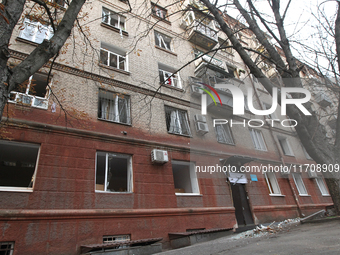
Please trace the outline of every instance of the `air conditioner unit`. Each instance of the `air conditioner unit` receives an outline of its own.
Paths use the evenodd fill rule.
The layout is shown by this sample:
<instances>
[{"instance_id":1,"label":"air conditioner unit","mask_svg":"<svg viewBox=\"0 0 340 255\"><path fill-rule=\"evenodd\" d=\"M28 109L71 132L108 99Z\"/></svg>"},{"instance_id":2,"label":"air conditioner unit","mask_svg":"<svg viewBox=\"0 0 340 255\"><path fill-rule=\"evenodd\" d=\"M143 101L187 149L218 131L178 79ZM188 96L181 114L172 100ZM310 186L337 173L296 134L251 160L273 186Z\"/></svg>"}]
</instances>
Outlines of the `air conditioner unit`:
<instances>
[{"instance_id":1,"label":"air conditioner unit","mask_svg":"<svg viewBox=\"0 0 340 255\"><path fill-rule=\"evenodd\" d=\"M153 163L159 163L163 164L167 162L168 162L168 152L164 150L153 149L151 153L151 159Z\"/></svg>"},{"instance_id":2,"label":"air conditioner unit","mask_svg":"<svg viewBox=\"0 0 340 255\"><path fill-rule=\"evenodd\" d=\"M310 171L309 169L308 174L309 178L313 179L311 178L317 178L318 176L316 171Z\"/></svg>"},{"instance_id":3,"label":"air conditioner unit","mask_svg":"<svg viewBox=\"0 0 340 255\"><path fill-rule=\"evenodd\" d=\"M194 117L194 120L197 122L202 122L206 123L206 117L202 115L198 114L197 113Z\"/></svg>"},{"instance_id":4,"label":"air conditioner unit","mask_svg":"<svg viewBox=\"0 0 340 255\"><path fill-rule=\"evenodd\" d=\"M192 95L196 95L199 96L203 94L203 90L199 88L202 88L202 86L198 84L193 84L195 85L191 85L192 93Z\"/></svg>"},{"instance_id":5,"label":"air conditioner unit","mask_svg":"<svg viewBox=\"0 0 340 255\"><path fill-rule=\"evenodd\" d=\"M199 135L203 135L209 132L208 125L206 123L200 122L196 122L196 130Z\"/></svg>"}]
</instances>

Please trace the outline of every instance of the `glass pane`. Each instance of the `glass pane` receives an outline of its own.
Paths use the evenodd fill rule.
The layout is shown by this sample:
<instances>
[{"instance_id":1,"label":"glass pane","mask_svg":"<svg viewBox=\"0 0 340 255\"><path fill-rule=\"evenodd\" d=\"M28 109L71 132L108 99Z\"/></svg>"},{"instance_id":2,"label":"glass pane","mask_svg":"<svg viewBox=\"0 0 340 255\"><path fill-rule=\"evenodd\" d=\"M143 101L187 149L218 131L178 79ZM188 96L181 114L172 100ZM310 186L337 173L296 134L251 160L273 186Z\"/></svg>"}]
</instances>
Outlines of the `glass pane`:
<instances>
[{"instance_id":1,"label":"glass pane","mask_svg":"<svg viewBox=\"0 0 340 255\"><path fill-rule=\"evenodd\" d=\"M125 58L121 56L119 56L119 69L125 70Z\"/></svg>"},{"instance_id":2,"label":"glass pane","mask_svg":"<svg viewBox=\"0 0 340 255\"><path fill-rule=\"evenodd\" d=\"M40 44L41 43L42 43L44 39L48 38L48 29L47 27L40 24L38 27L36 34L35 42Z\"/></svg>"},{"instance_id":3,"label":"glass pane","mask_svg":"<svg viewBox=\"0 0 340 255\"><path fill-rule=\"evenodd\" d=\"M106 153L100 152L97 153L96 172L96 190L99 190L104 191L105 174L106 160Z\"/></svg>"},{"instance_id":4,"label":"glass pane","mask_svg":"<svg viewBox=\"0 0 340 255\"><path fill-rule=\"evenodd\" d=\"M37 74L34 74L31 81L29 90L29 94L41 97L45 97L46 95L48 82L47 79L48 76L49 75L36 73Z\"/></svg>"},{"instance_id":5,"label":"glass pane","mask_svg":"<svg viewBox=\"0 0 340 255\"><path fill-rule=\"evenodd\" d=\"M107 65L108 65L108 52L103 50L101 50L100 53L100 63Z\"/></svg>"},{"instance_id":6,"label":"glass pane","mask_svg":"<svg viewBox=\"0 0 340 255\"><path fill-rule=\"evenodd\" d=\"M107 23L108 25L109 21L109 11L105 9L103 9L102 14L102 22Z\"/></svg>"},{"instance_id":7,"label":"glass pane","mask_svg":"<svg viewBox=\"0 0 340 255\"><path fill-rule=\"evenodd\" d=\"M128 191L127 187L128 173L128 159L124 157L121 157L113 155L109 155L108 166L107 185L107 189L108 191L119 192L126 192Z\"/></svg>"},{"instance_id":8,"label":"glass pane","mask_svg":"<svg viewBox=\"0 0 340 255\"><path fill-rule=\"evenodd\" d=\"M117 55L110 53L110 61L109 66L116 68L117 68Z\"/></svg>"},{"instance_id":9,"label":"glass pane","mask_svg":"<svg viewBox=\"0 0 340 255\"><path fill-rule=\"evenodd\" d=\"M119 18L117 14L112 14L111 12L110 19L111 17L110 24L113 26L119 28L119 22L118 20Z\"/></svg>"}]
</instances>

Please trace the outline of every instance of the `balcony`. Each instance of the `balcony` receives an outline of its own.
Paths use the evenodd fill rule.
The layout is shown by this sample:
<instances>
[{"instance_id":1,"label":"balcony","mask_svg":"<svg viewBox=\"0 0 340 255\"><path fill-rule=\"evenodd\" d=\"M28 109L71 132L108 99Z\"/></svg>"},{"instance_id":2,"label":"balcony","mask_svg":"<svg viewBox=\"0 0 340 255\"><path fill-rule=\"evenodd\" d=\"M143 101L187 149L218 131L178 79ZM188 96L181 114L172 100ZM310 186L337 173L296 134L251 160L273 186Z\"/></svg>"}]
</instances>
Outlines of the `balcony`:
<instances>
[{"instance_id":1,"label":"balcony","mask_svg":"<svg viewBox=\"0 0 340 255\"><path fill-rule=\"evenodd\" d=\"M315 99L316 103L317 103L322 107L326 108L328 106L332 105L332 103L330 99L329 99L327 95L326 95L322 92L320 92L315 95Z\"/></svg>"},{"instance_id":2,"label":"balcony","mask_svg":"<svg viewBox=\"0 0 340 255\"><path fill-rule=\"evenodd\" d=\"M218 42L218 40L217 31L209 26L199 22L199 21L195 20L190 26L188 39L190 42L207 50L211 50Z\"/></svg>"}]
</instances>

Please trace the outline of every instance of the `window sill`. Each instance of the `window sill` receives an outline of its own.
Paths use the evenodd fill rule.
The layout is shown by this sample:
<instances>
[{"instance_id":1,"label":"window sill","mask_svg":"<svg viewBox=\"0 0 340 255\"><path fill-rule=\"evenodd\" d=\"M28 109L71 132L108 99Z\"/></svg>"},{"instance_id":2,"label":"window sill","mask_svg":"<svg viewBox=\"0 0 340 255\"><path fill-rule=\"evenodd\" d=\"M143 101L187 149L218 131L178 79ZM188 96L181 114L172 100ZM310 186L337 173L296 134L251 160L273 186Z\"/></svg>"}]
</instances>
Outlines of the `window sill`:
<instances>
[{"instance_id":1,"label":"window sill","mask_svg":"<svg viewBox=\"0 0 340 255\"><path fill-rule=\"evenodd\" d=\"M132 126L132 124L125 123L112 121L105 119L101 118L97 118L98 120L108 122L122 125L127 126Z\"/></svg>"},{"instance_id":2,"label":"window sill","mask_svg":"<svg viewBox=\"0 0 340 255\"><path fill-rule=\"evenodd\" d=\"M169 25L171 25L171 22L156 15L152 13L152 17Z\"/></svg>"},{"instance_id":3,"label":"window sill","mask_svg":"<svg viewBox=\"0 0 340 255\"><path fill-rule=\"evenodd\" d=\"M160 85L165 87L168 88L176 90L182 92L183 92L185 91L181 88L180 88L166 84L160 84Z\"/></svg>"},{"instance_id":4,"label":"window sill","mask_svg":"<svg viewBox=\"0 0 340 255\"><path fill-rule=\"evenodd\" d=\"M304 197L311 197L311 195L307 194L299 194L299 196Z\"/></svg>"},{"instance_id":5,"label":"window sill","mask_svg":"<svg viewBox=\"0 0 340 255\"><path fill-rule=\"evenodd\" d=\"M95 190L95 193L110 194L130 194L130 195L134 193L132 192L119 192L105 191Z\"/></svg>"},{"instance_id":6,"label":"window sill","mask_svg":"<svg viewBox=\"0 0 340 255\"><path fill-rule=\"evenodd\" d=\"M235 146L235 143L229 143L225 142L217 141L218 143L228 145Z\"/></svg>"},{"instance_id":7,"label":"window sill","mask_svg":"<svg viewBox=\"0 0 340 255\"><path fill-rule=\"evenodd\" d=\"M272 197L285 197L285 195L281 194L268 194Z\"/></svg>"},{"instance_id":8,"label":"window sill","mask_svg":"<svg viewBox=\"0 0 340 255\"><path fill-rule=\"evenodd\" d=\"M15 40L19 42L25 43L36 47L39 45L38 43L24 39L20 37L17 37Z\"/></svg>"},{"instance_id":9,"label":"window sill","mask_svg":"<svg viewBox=\"0 0 340 255\"><path fill-rule=\"evenodd\" d=\"M191 136L193 135L188 135L176 133L173 133L168 131L168 134L177 135L189 138L193 137Z\"/></svg>"},{"instance_id":10,"label":"window sill","mask_svg":"<svg viewBox=\"0 0 340 255\"><path fill-rule=\"evenodd\" d=\"M173 55L177 57L177 54L169 50L163 48L156 45L155 44L155 48L156 48L163 51Z\"/></svg>"},{"instance_id":11,"label":"window sill","mask_svg":"<svg viewBox=\"0 0 340 255\"><path fill-rule=\"evenodd\" d=\"M175 193L176 196L192 196L190 197L195 196L201 197L204 195L197 193Z\"/></svg>"},{"instance_id":12,"label":"window sill","mask_svg":"<svg viewBox=\"0 0 340 255\"><path fill-rule=\"evenodd\" d=\"M329 194L322 194L323 197L331 197L331 195Z\"/></svg>"},{"instance_id":13,"label":"window sill","mask_svg":"<svg viewBox=\"0 0 340 255\"><path fill-rule=\"evenodd\" d=\"M126 75L130 75L130 72L123 70L112 67L99 63L98 65L101 67L114 71L119 72Z\"/></svg>"},{"instance_id":14,"label":"window sill","mask_svg":"<svg viewBox=\"0 0 340 255\"><path fill-rule=\"evenodd\" d=\"M296 157L293 155L283 154L286 156L291 157Z\"/></svg>"},{"instance_id":15,"label":"window sill","mask_svg":"<svg viewBox=\"0 0 340 255\"><path fill-rule=\"evenodd\" d=\"M109 29L115 32L120 33L120 29L105 23L101 22L101 26ZM127 32L124 30L122 30L122 33L124 36L128 36L129 35L128 32Z\"/></svg>"},{"instance_id":16,"label":"window sill","mask_svg":"<svg viewBox=\"0 0 340 255\"><path fill-rule=\"evenodd\" d=\"M33 188L27 188L11 187L0 187L0 193L1 191L10 192L33 192Z\"/></svg>"}]
</instances>

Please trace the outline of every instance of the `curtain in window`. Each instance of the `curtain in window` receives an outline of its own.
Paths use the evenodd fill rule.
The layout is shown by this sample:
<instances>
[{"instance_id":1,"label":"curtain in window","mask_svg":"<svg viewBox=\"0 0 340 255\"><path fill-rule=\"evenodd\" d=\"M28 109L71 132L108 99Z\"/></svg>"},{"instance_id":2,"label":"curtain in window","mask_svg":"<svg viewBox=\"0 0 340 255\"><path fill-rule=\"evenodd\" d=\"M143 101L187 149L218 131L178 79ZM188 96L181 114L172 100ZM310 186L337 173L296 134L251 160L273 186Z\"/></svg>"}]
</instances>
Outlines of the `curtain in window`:
<instances>
[{"instance_id":1,"label":"curtain in window","mask_svg":"<svg viewBox=\"0 0 340 255\"><path fill-rule=\"evenodd\" d=\"M181 134L190 135L190 131L188 123L188 121L187 117L186 112L178 111L180 126L181 126L181 132L182 130Z\"/></svg>"},{"instance_id":2,"label":"curtain in window","mask_svg":"<svg viewBox=\"0 0 340 255\"><path fill-rule=\"evenodd\" d=\"M103 119L114 121L115 119L115 109L114 111L115 100L101 99L101 116L99 116Z\"/></svg>"},{"instance_id":3,"label":"curtain in window","mask_svg":"<svg viewBox=\"0 0 340 255\"><path fill-rule=\"evenodd\" d=\"M181 135L182 131L179 120L178 114L176 110L172 110L174 111L171 111L170 118L170 123L169 132L174 133L180 133Z\"/></svg>"},{"instance_id":4,"label":"curtain in window","mask_svg":"<svg viewBox=\"0 0 340 255\"><path fill-rule=\"evenodd\" d=\"M126 98L118 98L118 115L119 119L118 122L125 123L127 123L127 125L130 121L129 114L128 103L128 99Z\"/></svg>"}]
</instances>

